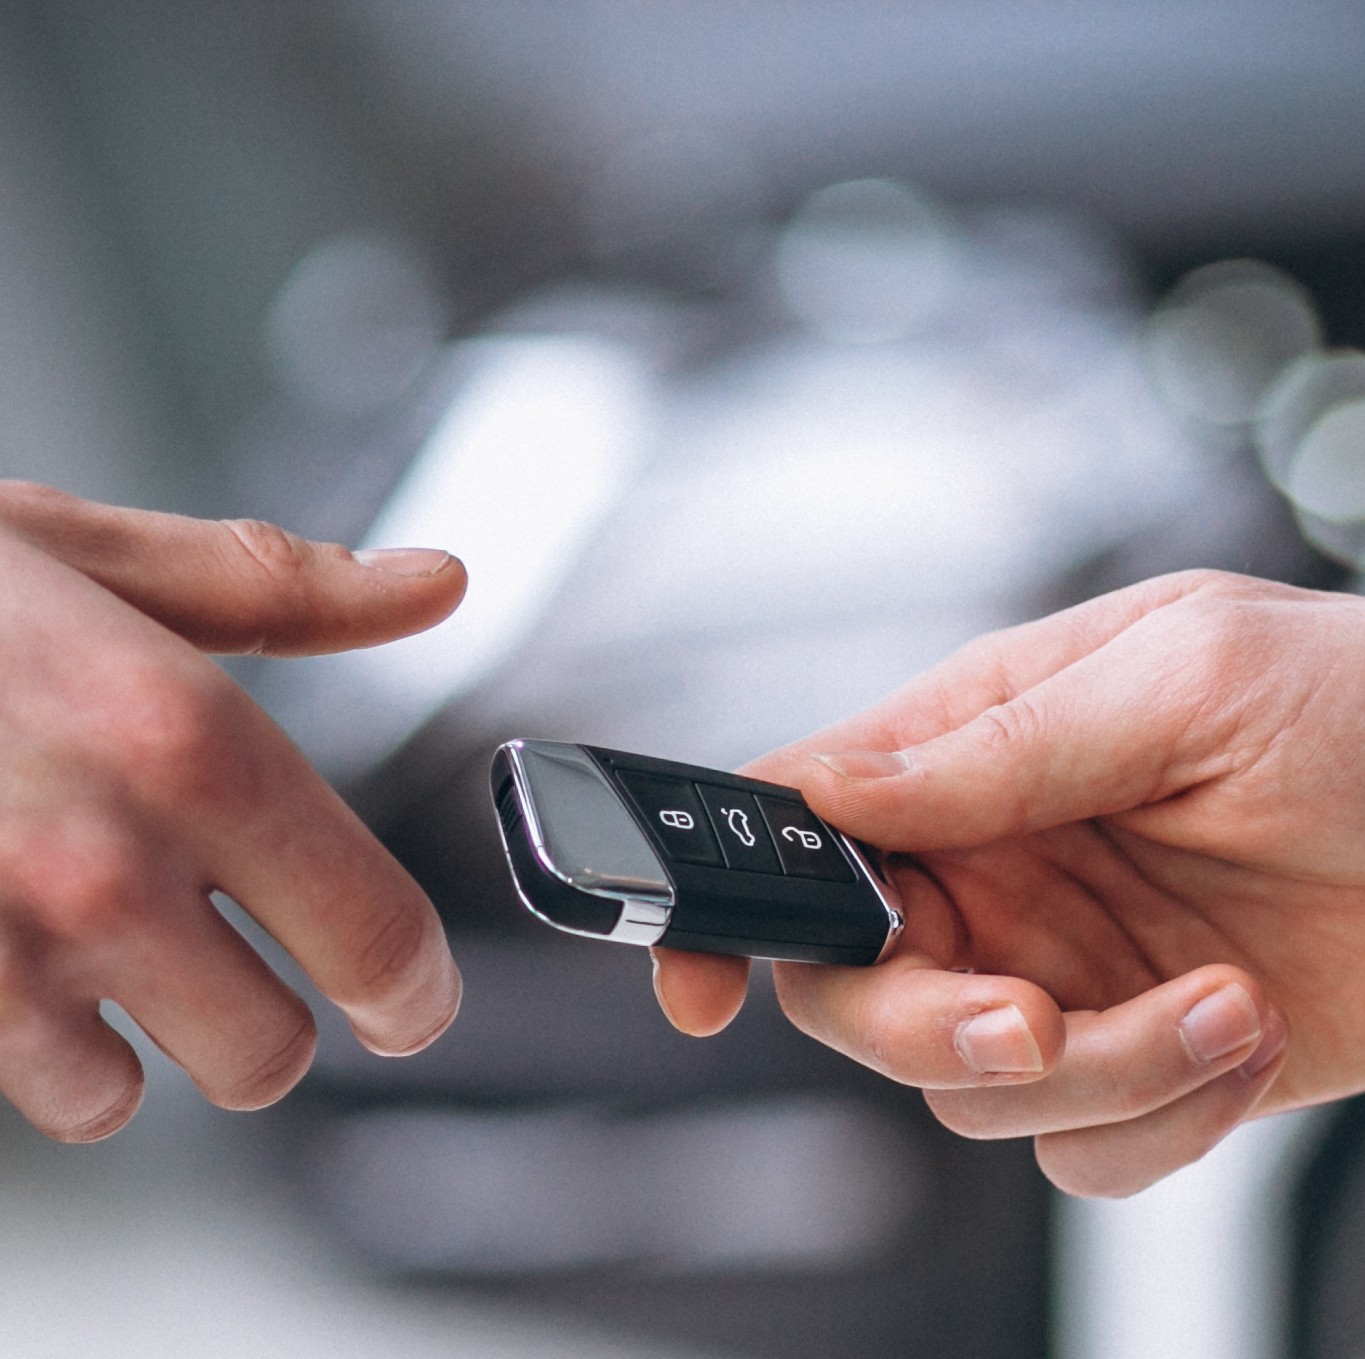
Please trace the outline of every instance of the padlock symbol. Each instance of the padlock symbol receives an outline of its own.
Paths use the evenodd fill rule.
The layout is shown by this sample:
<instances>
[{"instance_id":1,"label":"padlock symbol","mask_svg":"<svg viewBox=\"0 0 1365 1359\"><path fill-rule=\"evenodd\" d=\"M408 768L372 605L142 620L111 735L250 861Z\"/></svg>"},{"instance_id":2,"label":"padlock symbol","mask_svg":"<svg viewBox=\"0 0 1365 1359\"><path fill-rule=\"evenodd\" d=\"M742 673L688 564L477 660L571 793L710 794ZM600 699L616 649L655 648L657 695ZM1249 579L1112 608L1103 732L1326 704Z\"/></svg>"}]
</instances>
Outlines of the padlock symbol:
<instances>
[{"instance_id":1,"label":"padlock symbol","mask_svg":"<svg viewBox=\"0 0 1365 1359\"><path fill-rule=\"evenodd\" d=\"M781 830L782 836L790 842L798 843L807 850L814 851L822 847L822 840L818 833L799 827L788 825Z\"/></svg>"},{"instance_id":2,"label":"padlock symbol","mask_svg":"<svg viewBox=\"0 0 1365 1359\"><path fill-rule=\"evenodd\" d=\"M685 831L693 829L695 822L691 814L683 810L665 809L660 811L659 818L663 824L672 828Z\"/></svg>"}]
</instances>

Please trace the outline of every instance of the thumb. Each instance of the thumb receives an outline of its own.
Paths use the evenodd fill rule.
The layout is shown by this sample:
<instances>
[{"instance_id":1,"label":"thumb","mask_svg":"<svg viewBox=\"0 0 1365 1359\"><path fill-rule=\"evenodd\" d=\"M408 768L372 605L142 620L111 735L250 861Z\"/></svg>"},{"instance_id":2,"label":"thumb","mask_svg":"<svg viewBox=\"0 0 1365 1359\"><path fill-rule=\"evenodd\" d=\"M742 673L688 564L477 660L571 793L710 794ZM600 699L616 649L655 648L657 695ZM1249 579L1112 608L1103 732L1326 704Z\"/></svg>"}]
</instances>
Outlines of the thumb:
<instances>
[{"instance_id":1,"label":"thumb","mask_svg":"<svg viewBox=\"0 0 1365 1359\"><path fill-rule=\"evenodd\" d=\"M966 847L1158 802L1215 775L1218 750L1226 737L1206 693L1199 694L1198 666L1181 666L1170 654L1152 655L1131 632L1007 701L990 706L952 730L903 750L803 750L779 772L797 784L816 811L849 833L887 850L915 851Z\"/></svg>"},{"instance_id":2,"label":"thumb","mask_svg":"<svg viewBox=\"0 0 1365 1359\"><path fill-rule=\"evenodd\" d=\"M288 655L315 654L373 645L429 628L449 615L462 599L467 581L462 564L440 549L401 549L352 553L341 545L313 542L259 520L207 521L176 515L106 506L28 483L0 482L0 526L79 572L205 651Z\"/></svg>"}]
</instances>

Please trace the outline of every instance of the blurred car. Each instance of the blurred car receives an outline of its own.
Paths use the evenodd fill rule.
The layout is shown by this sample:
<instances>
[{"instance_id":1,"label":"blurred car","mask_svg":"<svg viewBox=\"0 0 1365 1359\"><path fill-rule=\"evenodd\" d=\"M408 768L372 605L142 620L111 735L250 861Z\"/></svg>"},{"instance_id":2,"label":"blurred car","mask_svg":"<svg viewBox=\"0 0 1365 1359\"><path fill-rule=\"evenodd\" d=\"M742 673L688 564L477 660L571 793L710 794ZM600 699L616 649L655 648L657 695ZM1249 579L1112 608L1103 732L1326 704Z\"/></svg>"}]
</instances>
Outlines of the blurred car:
<instances>
[{"instance_id":1,"label":"blurred car","mask_svg":"<svg viewBox=\"0 0 1365 1359\"><path fill-rule=\"evenodd\" d=\"M279 1112L280 1171L340 1242L381 1273L500 1295L733 1356L1044 1355L1050 1349L1050 1198L1025 1146L966 1144L939 1130L917 1098L815 1047L783 1023L764 981L734 1029L703 1045L673 1035L653 1006L641 956L547 935L517 904L499 854L485 779L491 749L513 735L561 736L727 767L873 699L976 634L1163 570L1206 564L1334 588L1356 571L1365 474L1338 450L1365 392L1347 345L1365 340L1361 223L1365 208L1365 13L1353 5L992 5L491 3L248 7L135 0L112 11L62 3L16 6L5 21L15 182L0 288L44 263L48 329L3 339L0 390L27 419L10 470L115 498L276 519L315 537L447 542L471 567L471 599L446 629L370 655L233 667L426 886L446 919L470 992L460 1026L430 1052L397 1066L366 1057L326 1021L316 1072Z\"/></svg>"}]
</instances>

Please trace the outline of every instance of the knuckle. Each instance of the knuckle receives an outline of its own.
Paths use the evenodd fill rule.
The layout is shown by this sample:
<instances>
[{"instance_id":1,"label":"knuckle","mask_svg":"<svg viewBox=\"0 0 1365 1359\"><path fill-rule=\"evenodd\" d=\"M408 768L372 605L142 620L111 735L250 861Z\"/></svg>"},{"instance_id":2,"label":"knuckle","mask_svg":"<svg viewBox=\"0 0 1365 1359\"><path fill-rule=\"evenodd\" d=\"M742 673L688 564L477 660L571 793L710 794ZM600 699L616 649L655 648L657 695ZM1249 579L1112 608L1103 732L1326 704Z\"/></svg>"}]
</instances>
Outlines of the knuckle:
<instances>
[{"instance_id":1,"label":"knuckle","mask_svg":"<svg viewBox=\"0 0 1365 1359\"><path fill-rule=\"evenodd\" d=\"M1258 679L1276 648L1266 631L1269 621L1265 610L1257 600L1208 594L1189 600L1183 613L1168 620L1171 641L1164 680L1168 692L1186 713L1182 735L1195 739L1196 748L1218 750L1240 730Z\"/></svg>"},{"instance_id":2,"label":"knuckle","mask_svg":"<svg viewBox=\"0 0 1365 1359\"><path fill-rule=\"evenodd\" d=\"M1024 693L1005 703L994 705L982 712L976 720L987 750L1008 750L1031 746L1044 736L1044 715L1030 693Z\"/></svg>"},{"instance_id":3,"label":"knuckle","mask_svg":"<svg viewBox=\"0 0 1365 1359\"><path fill-rule=\"evenodd\" d=\"M250 1067L246 1075L236 1077L222 1087L204 1090L211 1101L219 1106L235 1110L254 1110L273 1104L295 1086L310 1066L316 1046L316 1029L311 1016L305 1011L298 1024L283 1043L275 1042L270 1045L266 1057L257 1059Z\"/></svg>"},{"instance_id":4,"label":"knuckle","mask_svg":"<svg viewBox=\"0 0 1365 1359\"><path fill-rule=\"evenodd\" d=\"M1201 640L1197 653L1201 657L1209 679L1224 680L1230 668L1255 657L1263 645L1267 616L1263 599L1252 591L1219 589L1199 595L1187 602L1185 613L1195 618L1196 634Z\"/></svg>"},{"instance_id":5,"label":"knuckle","mask_svg":"<svg viewBox=\"0 0 1365 1359\"><path fill-rule=\"evenodd\" d=\"M433 921L426 912L406 907L390 911L363 941L355 953L351 971L356 991L354 996L338 998L342 1000L372 1001L394 990L414 973L433 945Z\"/></svg>"},{"instance_id":6,"label":"knuckle","mask_svg":"<svg viewBox=\"0 0 1365 1359\"><path fill-rule=\"evenodd\" d=\"M63 940L84 942L109 937L125 929L145 891L146 866L140 845L121 827L104 818L87 816L66 824L59 833L32 847L34 857L29 866L38 917L47 932Z\"/></svg>"},{"instance_id":7,"label":"knuckle","mask_svg":"<svg viewBox=\"0 0 1365 1359\"><path fill-rule=\"evenodd\" d=\"M235 729L230 710L234 698L226 681L218 682L215 671L196 677L146 670L128 684L118 723L118 745L125 775L152 794L172 798L195 795L216 772L235 763L227 734Z\"/></svg>"},{"instance_id":8,"label":"knuckle","mask_svg":"<svg viewBox=\"0 0 1365 1359\"><path fill-rule=\"evenodd\" d=\"M1025 634L1027 625L1015 625L982 632L959 648L955 656L972 663L972 668L985 684L993 687L1003 702L1011 690L1009 675L1001 657L1009 648L1009 643Z\"/></svg>"},{"instance_id":9,"label":"knuckle","mask_svg":"<svg viewBox=\"0 0 1365 1359\"><path fill-rule=\"evenodd\" d=\"M252 519L234 519L222 521L239 554L239 559L252 572L263 576L272 582L285 582L296 576L307 565L308 553L305 541L271 522Z\"/></svg>"},{"instance_id":10,"label":"knuckle","mask_svg":"<svg viewBox=\"0 0 1365 1359\"><path fill-rule=\"evenodd\" d=\"M1237 603L1252 604L1302 596L1303 591L1279 582L1213 568L1192 568L1152 579L1147 585L1169 602L1179 602L1181 609L1200 608L1216 609Z\"/></svg>"},{"instance_id":11,"label":"knuckle","mask_svg":"<svg viewBox=\"0 0 1365 1359\"><path fill-rule=\"evenodd\" d=\"M1249 578L1228 571L1200 567L1172 573L1170 579L1178 585L1185 595L1213 595L1231 593L1242 593Z\"/></svg>"},{"instance_id":12,"label":"knuckle","mask_svg":"<svg viewBox=\"0 0 1365 1359\"><path fill-rule=\"evenodd\" d=\"M1214 568L1195 568L1178 574L1181 581L1189 587L1187 593L1225 602L1261 603L1272 600L1303 597L1304 591L1281 582Z\"/></svg>"},{"instance_id":13,"label":"knuckle","mask_svg":"<svg viewBox=\"0 0 1365 1359\"><path fill-rule=\"evenodd\" d=\"M1222 670L1230 660L1234 659L1245 644L1251 608L1246 603L1208 594L1193 601L1188 609L1197 619L1200 642L1198 653L1215 674Z\"/></svg>"},{"instance_id":14,"label":"knuckle","mask_svg":"<svg viewBox=\"0 0 1365 1359\"><path fill-rule=\"evenodd\" d=\"M241 650L272 654L281 641L291 649L317 629L316 603L323 587L314 568L327 566L350 555L336 543L313 543L266 521L243 519L221 521L226 533L228 567L250 595L251 631L239 644Z\"/></svg>"}]
</instances>

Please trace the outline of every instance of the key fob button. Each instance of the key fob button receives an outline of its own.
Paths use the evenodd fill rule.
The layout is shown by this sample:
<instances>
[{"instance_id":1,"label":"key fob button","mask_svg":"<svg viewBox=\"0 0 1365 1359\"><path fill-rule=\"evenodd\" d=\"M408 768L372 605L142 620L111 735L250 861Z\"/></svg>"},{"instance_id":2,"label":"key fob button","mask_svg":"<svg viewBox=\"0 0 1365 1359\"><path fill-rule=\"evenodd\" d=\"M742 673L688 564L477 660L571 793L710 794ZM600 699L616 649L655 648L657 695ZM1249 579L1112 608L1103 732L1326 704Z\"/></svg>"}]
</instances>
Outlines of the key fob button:
<instances>
[{"instance_id":1,"label":"key fob button","mask_svg":"<svg viewBox=\"0 0 1365 1359\"><path fill-rule=\"evenodd\" d=\"M651 831L670 856L678 861L721 867L723 859L696 791L690 782L651 775L632 770L619 770L618 777L640 811Z\"/></svg>"},{"instance_id":2,"label":"key fob button","mask_svg":"<svg viewBox=\"0 0 1365 1359\"><path fill-rule=\"evenodd\" d=\"M782 868L754 796L741 790L699 783L697 789L708 813L728 867L732 869L777 875L782 873Z\"/></svg>"},{"instance_id":3,"label":"key fob button","mask_svg":"<svg viewBox=\"0 0 1365 1359\"><path fill-rule=\"evenodd\" d=\"M803 804L760 795L757 799L770 831L784 870L789 876L841 882L853 882L856 876L845 855L834 840L834 833Z\"/></svg>"}]
</instances>

